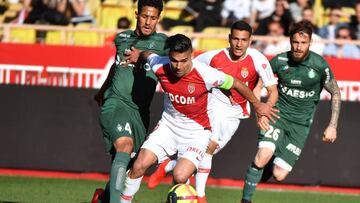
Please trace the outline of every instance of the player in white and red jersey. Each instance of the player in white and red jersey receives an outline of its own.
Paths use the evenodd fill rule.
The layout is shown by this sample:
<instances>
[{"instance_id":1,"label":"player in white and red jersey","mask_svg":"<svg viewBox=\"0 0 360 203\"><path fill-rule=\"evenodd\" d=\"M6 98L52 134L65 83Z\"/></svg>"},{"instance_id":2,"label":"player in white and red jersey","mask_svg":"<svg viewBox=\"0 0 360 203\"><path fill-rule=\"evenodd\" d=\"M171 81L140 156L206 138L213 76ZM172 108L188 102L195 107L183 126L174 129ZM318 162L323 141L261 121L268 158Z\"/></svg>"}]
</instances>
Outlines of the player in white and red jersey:
<instances>
[{"instance_id":1,"label":"player in white and red jersey","mask_svg":"<svg viewBox=\"0 0 360 203\"><path fill-rule=\"evenodd\" d=\"M260 102L246 85L239 80L229 75L215 69L207 65L191 59L192 51L191 40L187 37L181 34L177 34L168 38L166 45L169 50L169 57L161 57L148 51L142 52L142 56L146 59L154 73L158 78L165 93L164 106L162 117L154 131L150 135L143 145L137 158L129 172L125 182L125 188L122 193L121 202L131 202L132 197L138 190L140 186L141 180L146 170L157 161L161 161L170 156L178 152L178 162L173 172L175 182L180 183L185 183L190 176L194 173L203 157L208 145L211 136L210 113L209 105L210 97L209 91L214 88L219 88L227 90L234 88L253 104L257 113L269 117L276 116L276 110L269 105ZM133 57L138 55L134 49L133 53L127 58L128 62L136 62L138 57Z\"/></svg>"},{"instance_id":2,"label":"player in white and red jersey","mask_svg":"<svg viewBox=\"0 0 360 203\"><path fill-rule=\"evenodd\" d=\"M268 60L265 56L255 49L248 47L251 43L251 36L252 30L249 24L243 21L237 21L232 25L229 40L230 47L222 49L210 51L204 53L195 58L196 61L200 61L236 78L243 82L252 90L254 89L257 84L260 78L269 93L268 102L272 107L277 100L278 96L276 85L277 83ZM214 117L211 123L213 131L212 132L211 141L202 161L200 162L198 170L196 174L196 189L201 203L206 202L205 193L206 182L211 168L212 156L223 148L231 138L237 129L240 123L240 119L247 119L250 115L250 103L243 96L233 89L226 91L219 89L214 89L212 92L213 97L212 108ZM148 184L149 188L154 188L160 181L164 174L172 169L175 165L176 160L171 161L165 161L151 177Z\"/></svg>"}]
</instances>

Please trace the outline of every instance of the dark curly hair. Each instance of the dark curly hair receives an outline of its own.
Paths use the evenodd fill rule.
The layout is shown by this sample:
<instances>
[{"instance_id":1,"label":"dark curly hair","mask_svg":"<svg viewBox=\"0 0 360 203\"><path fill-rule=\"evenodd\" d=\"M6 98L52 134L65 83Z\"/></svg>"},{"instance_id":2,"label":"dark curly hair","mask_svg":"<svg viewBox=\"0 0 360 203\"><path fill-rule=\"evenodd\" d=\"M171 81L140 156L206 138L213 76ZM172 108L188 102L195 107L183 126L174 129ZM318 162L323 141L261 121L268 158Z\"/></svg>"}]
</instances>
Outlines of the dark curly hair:
<instances>
[{"instance_id":1,"label":"dark curly hair","mask_svg":"<svg viewBox=\"0 0 360 203\"><path fill-rule=\"evenodd\" d=\"M313 31L313 28L312 23L306 20L302 20L302 21L295 23L290 26L290 29L289 34L291 39L296 33L305 33L309 35L310 39L311 39Z\"/></svg>"}]
</instances>

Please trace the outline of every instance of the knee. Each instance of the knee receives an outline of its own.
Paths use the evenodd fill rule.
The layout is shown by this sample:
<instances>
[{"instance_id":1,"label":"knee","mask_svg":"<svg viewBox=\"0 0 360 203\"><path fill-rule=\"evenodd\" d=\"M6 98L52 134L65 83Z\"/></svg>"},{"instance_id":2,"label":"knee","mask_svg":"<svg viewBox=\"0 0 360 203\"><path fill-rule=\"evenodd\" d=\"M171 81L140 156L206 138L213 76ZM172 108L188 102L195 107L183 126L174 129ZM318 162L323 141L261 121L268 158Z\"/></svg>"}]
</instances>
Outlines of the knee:
<instances>
[{"instance_id":1,"label":"knee","mask_svg":"<svg viewBox=\"0 0 360 203\"><path fill-rule=\"evenodd\" d=\"M266 164L270 161L273 155L273 151L270 149L264 148L260 148L257 153L254 160L254 164L258 167L260 168L264 168Z\"/></svg>"},{"instance_id":2,"label":"knee","mask_svg":"<svg viewBox=\"0 0 360 203\"><path fill-rule=\"evenodd\" d=\"M135 176L142 176L145 172L147 168L145 162L141 160L137 159L134 163L131 169L131 174L133 174Z\"/></svg>"},{"instance_id":3,"label":"knee","mask_svg":"<svg viewBox=\"0 0 360 203\"><path fill-rule=\"evenodd\" d=\"M287 176L289 172L275 165L274 169L273 170L273 176L276 181L280 182L284 180Z\"/></svg>"},{"instance_id":4,"label":"knee","mask_svg":"<svg viewBox=\"0 0 360 203\"><path fill-rule=\"evenodd\" d=\"M286 175L280 174L278 174L274 172L273 174L275 174L273 176L276 181L281 182L286 178Z\"/></svg>"},{"instance_id":5,"label":"knee","mask_svg":"<svg viewBox=\"0 0 360 203\"><path fill-rule=\"evenodd\" d=\"M142 157L139 156L134 163L130 171L129 176L132 178L137 178L144 175L146 171L152 164L152 162L149 162L146 158Z\"/></svg>"},{"instance_id":6,"label":"knee","mask_svg":"<svg viewBox=\"0 0 360 203\"><path fill-rule=\"evenodd\" d=\"M173 173L174 181L177 183L186 183L189 177L184 173L179 170L174 170Z\"/></svg>"},{"instance_id":7,"label":"knee","mask_svg":"<svg viewBox=\"0 0 360 203\"><path fill-rule=\"evenodd\" d=\"M113 145L117 153L118 152L125 152L130 154L133 150L133 142L132 138L128 137L121 137L119 138L115 141Z\"/></svg>"},{"instance_id":8,"label":"knee","mask_svg":"<svg viewBox=\"0 0 360 203\"><path fill-rule=\"evenodd\" d=\"M177 183L181 183L185 184L187 182L188 178L188 177L185 176L180 174L174 174L174 181Z\"/></svg>"},{"instance_id":9,"label":"knee","mask_svg":"<svg viewBox=\"0 0 360 203\"><path fill-rule=\"evenodd\" d=\"M254 159L254 163L257 167L261 168L264 168L265 166L269 161L271 157L263 156L256 156L255 161Z\"/></svg>"}]
</instances>

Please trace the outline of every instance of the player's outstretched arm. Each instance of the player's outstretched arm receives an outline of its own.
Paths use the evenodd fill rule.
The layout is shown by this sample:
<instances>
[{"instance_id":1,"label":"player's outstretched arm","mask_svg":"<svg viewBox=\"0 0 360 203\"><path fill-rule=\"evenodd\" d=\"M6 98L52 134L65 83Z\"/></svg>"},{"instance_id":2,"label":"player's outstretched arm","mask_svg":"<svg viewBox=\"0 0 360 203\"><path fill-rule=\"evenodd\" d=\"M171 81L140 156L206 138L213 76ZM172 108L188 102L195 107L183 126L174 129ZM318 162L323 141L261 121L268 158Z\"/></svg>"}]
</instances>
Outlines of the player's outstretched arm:
<instances>
[{"instance_id":1,"label":"player's outstretched arm","mask_svg":"<svg viewBox=\"0 0 360 203\"><path fill-rule=\"evenodd\" d=\"M254 108L258 115L265 116L269 118L269 119L273 119L273 117L276 117L277 119L278 115L276 114L278 111L278 110L267 104L260 102L256 96L253 93L244 83L239 80L235 78L234 79L233 86L236 90L240 94L251 103L254 107Z\"/></svg>"},{"instance_id":2,"label":"player's outstretched arm","mask_svg":"<svg viewBox=\"0 0 360 203\"><path fill-rule=\"evenodd\" d=\"M277 84L273 84L275 85L271 85L267 87L266 87L268 94L268 98L266 103L270 105L270 106L274 106L278 99L278 93Z\"/></svg>"},{"instance_id":3,"label":"player's outstretched arm","mask_svg":"<svg viewBox=\"0 0 360 203\"><path fill-rule=\"evenodd\" d=\"M105 91L109 88L110 84L115 72L115 68L116 66L114 62L111 67L107 77L100 89L96 94L95 93L94 100L99 104L97 105L101 106L103 105L104 95Z\"/></svg>"},{"instance_id":4,"label":"player's outstretched arm","mask_svg":"<svg viewBox=\"0 0 360 203\"><path fill-rule=\"evenodd\" d=\"M261 93L263 86L263 82L261 78L259 78L258 83L257 81L255 88L254 86L253 92L256 97L260 102L261 98Z\"/></svg>"},{"instance_id":5,"label":"player's outstretched arm","mask_svg":"<svg viewBox=\"0 0 360 203\"><path fill-rule=\"evenodd\" d=\"M129 64L133 64L141 62L148 60L146 59L154 52L148 51L144 51L137 49L133 47L130 48L132 49L125 51L124 56L125 54L125 56L122 62L124 62L126 66Z\"/></svg>"},{"instance_id":6,"label":"player's outstretched arm","mask_svg":"<svg viewBox=\"0 0 360 203\"><path fill-rule=\"evenodd\" d=\"M268 95L267 96L267 101L266 103L270 105L272 107L274 106L278 99L278 94L277 85L276 84L266 87ZM265 131L269 130L269 122L270 120L266 117L257 115L257 124L260 129ZM253 90L254 95L260 100L261 100L261 92L263 85L263 83L261 79L260 78Z\"/></svg>"},{"instance_id":7,"label":"player's outstretched arm","mask_svg":"<svg viewBox=\"0 0 360 203\"><path fill-rule=\"evenodd\" d=\"M331 117L330 122L324 133L323 137L323 141L327 143L332 143L336 140L337 136L337 130L336 130L338 123L338 119L340 114L341 104L341 97L340 90L338 86L337 81L334 79L331 80L324 85L324 87L331 95Z\"/></svg>"},{"instance_id":8,"label":"player's outstretched arm","mask_svg":"<svg viewBox=\"0 0 360 203\"><path fill-rule=\"evenodd\" d=\"M274 106L278 99L278 93L277 84L273 84L275 85L271 85L267 87L266 86L267 92L267 102L265 102L271 106ZM259 99L257 100L261 100L261 91L263 87L263 82L260 78L256 85L254 89L253 90L254 95Z\"/></svg>"}]
</instances>

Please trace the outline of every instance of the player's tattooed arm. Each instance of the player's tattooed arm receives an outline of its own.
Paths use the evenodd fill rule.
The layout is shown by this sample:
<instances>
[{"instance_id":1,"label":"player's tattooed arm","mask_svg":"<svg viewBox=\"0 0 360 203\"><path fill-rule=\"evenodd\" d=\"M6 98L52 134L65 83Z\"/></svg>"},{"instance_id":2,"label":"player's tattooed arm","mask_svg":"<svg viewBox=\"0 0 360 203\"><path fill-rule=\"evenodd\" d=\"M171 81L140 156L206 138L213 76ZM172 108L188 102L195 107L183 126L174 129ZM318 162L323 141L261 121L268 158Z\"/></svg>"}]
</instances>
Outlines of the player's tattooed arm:
<instances>
[{"instance_id":1,"label":"player's tattooed arm","mask_svg":"<svg viewBox=\"0 0 360 203\"><path fill-rule=\"evenodd\" d=\"M330 80L332 81L327 82L324 86L324 87L331 95L331 102L332 100L331 109L331 117L329 125L329 127L333 127L336 128L338 123L338 119L340 114L341 104L341 97L340 90L338 86L337 81L334 79Z\"/></svg>"}]
</instances>

